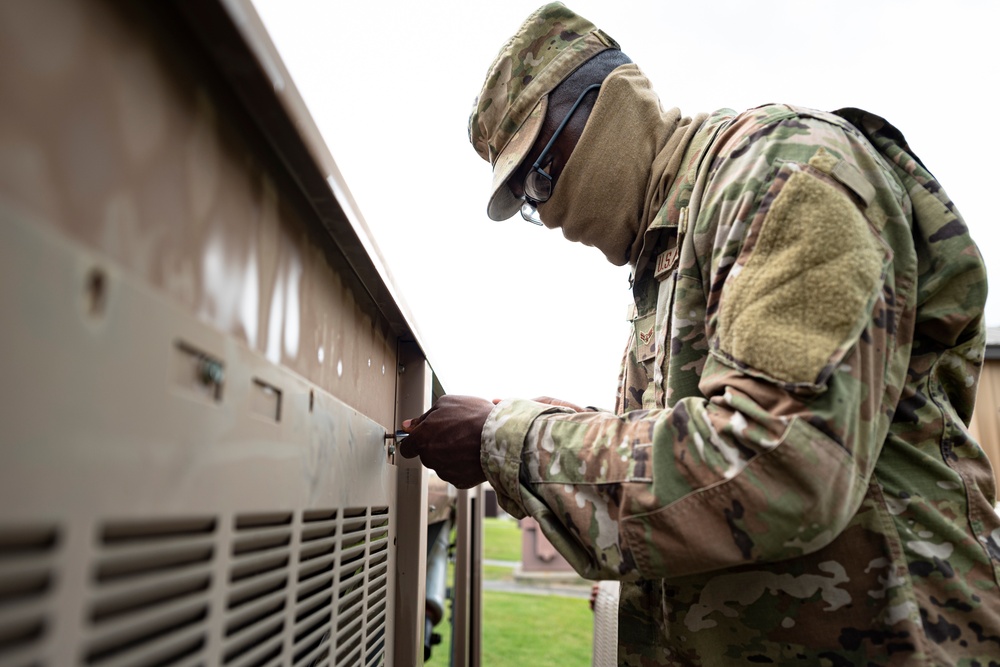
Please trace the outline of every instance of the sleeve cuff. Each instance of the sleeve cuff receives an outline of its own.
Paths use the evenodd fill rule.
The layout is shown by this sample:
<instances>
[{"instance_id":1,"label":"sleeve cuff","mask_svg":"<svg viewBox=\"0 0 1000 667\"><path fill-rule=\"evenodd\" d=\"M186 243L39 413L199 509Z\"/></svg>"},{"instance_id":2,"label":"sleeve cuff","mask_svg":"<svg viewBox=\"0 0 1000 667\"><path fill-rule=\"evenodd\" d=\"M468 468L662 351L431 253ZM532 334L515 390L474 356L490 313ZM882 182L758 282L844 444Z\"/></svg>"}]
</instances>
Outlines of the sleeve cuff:
<instances>
[{"instance_id":1,"label":"sleeve cuff","mask_svg":"<svg viewBox=\"0 0 1000 667\"><path fill-rule=\"evenodd\" d=\"M534 420L540 415L552 412L572 413L572 410L523 399L509 399L500 402L491 412L484 426L482 436L481 464L487 479L497 494L499 504L506 512L519 519L527 516L521 493L521 486L519 477L526 436Z\"/></svg>"}]
</instances>

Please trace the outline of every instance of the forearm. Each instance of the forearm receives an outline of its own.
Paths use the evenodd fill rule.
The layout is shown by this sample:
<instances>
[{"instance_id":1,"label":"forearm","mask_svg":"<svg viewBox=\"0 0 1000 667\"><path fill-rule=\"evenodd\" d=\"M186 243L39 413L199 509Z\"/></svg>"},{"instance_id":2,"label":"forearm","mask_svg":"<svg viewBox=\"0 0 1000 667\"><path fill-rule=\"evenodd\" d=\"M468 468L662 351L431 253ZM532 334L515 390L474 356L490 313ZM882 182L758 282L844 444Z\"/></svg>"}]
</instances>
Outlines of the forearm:
<instances>
[{"instance_id":1,"label":"forearm","mask_svg":"<svg viewBox=\"0 0 1000 667\"><path fill-rule=\"evenodd\" d=\"M495 409L484 432L494 433L489 464L483 465L507 509L514 515L535 517L551 540L582 575L593 578L666 577L792 557L821 548L837 536L857 509L867 488L872 447L877 449L884 423L857 418L851 423L823 427L826 433L808 424L832 405L864 398L850 389L848 378L834 378L830 392L806 405L790 398L782 410L774 406L772 386L741 378L711 401L689 397L668 410L631 413L622 418L605 413L555 413L522 401L505 402ZM759 399L749 397L755 388Z\"/></svg>"}]
</instances>

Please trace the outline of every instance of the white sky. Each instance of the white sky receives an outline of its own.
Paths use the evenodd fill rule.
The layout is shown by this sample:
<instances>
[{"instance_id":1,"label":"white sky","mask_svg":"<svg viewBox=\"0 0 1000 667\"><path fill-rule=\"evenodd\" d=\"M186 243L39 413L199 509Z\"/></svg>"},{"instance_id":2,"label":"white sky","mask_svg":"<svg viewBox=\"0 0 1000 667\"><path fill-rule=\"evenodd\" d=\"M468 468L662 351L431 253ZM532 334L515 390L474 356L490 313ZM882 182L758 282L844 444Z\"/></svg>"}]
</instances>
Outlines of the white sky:
<instances>
[{"instance_id":1,"label":"white sky","mask_svg":"<svg viewBox=\"0 0 1000 667\"><path fill-rule=\"evenodd\" d=\"M583 404L612 408L619 360L627 338L628 270L609 265L599 251L565 241L559 232L533 226L517 218L497 224L485 216L491 171L468 144L466 129L471 104L498 49L541 0L449 0L361 2L338 0L253 0L343 174L415 319L427 352L447 391L487 397L551 395ZM684 2L567 0L567 4L610 34L652 80L665 107L679 106L686 115L726 107L741 110L771 101L831 110L851 105L877 113L896 125L956 202L983 253L995 286L1000 270L1000 228L992 195L1000 186L992 169L1000 152L1000 130L996 128L997 85L1000 80L999 3L988 0L882 0L822 2L803 0ZM988 302L987 324L1000 326L1000 293Z\"/></svg>"}]
</instances>

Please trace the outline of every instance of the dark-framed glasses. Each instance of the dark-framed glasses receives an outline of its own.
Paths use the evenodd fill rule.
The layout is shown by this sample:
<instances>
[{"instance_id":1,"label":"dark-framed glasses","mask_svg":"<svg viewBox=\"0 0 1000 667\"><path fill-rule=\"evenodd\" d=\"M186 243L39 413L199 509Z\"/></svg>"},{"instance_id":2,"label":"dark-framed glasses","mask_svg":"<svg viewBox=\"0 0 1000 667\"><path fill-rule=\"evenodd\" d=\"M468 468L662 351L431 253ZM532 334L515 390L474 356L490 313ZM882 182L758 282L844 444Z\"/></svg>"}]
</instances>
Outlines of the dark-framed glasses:
<instances>
[{"instance_id":1,"label":"dark-framed glasses","mask_svg":"<svg viewBox=\"0 0 1000 667\"><path fill-rule=\"evenodd\" d=\"M523 194L521 198L523 202L520 211L522 218L536 225L543 225L536 206L549 200L551 196L554 184L552 177L546 170L551 166L551 159L547 160L550 149L588 93L601 88L602 84L598 83L589 86L582 92L543 149L527 174L523 182Z\"/></svg>"}]
</instances>

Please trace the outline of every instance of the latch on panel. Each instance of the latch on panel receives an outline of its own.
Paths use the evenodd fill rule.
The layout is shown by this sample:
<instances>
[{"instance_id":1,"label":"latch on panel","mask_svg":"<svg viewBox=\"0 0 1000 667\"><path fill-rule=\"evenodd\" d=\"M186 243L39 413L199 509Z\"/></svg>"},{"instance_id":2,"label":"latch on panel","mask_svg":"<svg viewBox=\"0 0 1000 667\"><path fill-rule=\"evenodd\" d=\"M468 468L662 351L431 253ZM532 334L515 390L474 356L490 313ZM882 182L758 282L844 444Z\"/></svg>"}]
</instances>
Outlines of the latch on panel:
<instances>
[{"instance_id":1,"label":"latch on panel","mask_svg":"<svg viewBox=\"0 0 1000 667\"><path fill-rule=\"evenodd\" d=\"M397 430L393 433L386 433L384 437L387 447L387 456L390 463L395 463L394 456L395 458L396 444L401 441L409 435L406 431L401 430Z\"/></svg>"},{"instance_id":2,"label":"latch on panel","mask_svg":"<svg viewBox=\"0 0 1000 667\"><path fill-rule=\"evenodd\" d=\"M175 341L171 372L174 384L185 392L216 403L221 402L223 388L225 381L225 369L221 360L182 341Z\"/></svg>"}]
</instances>

